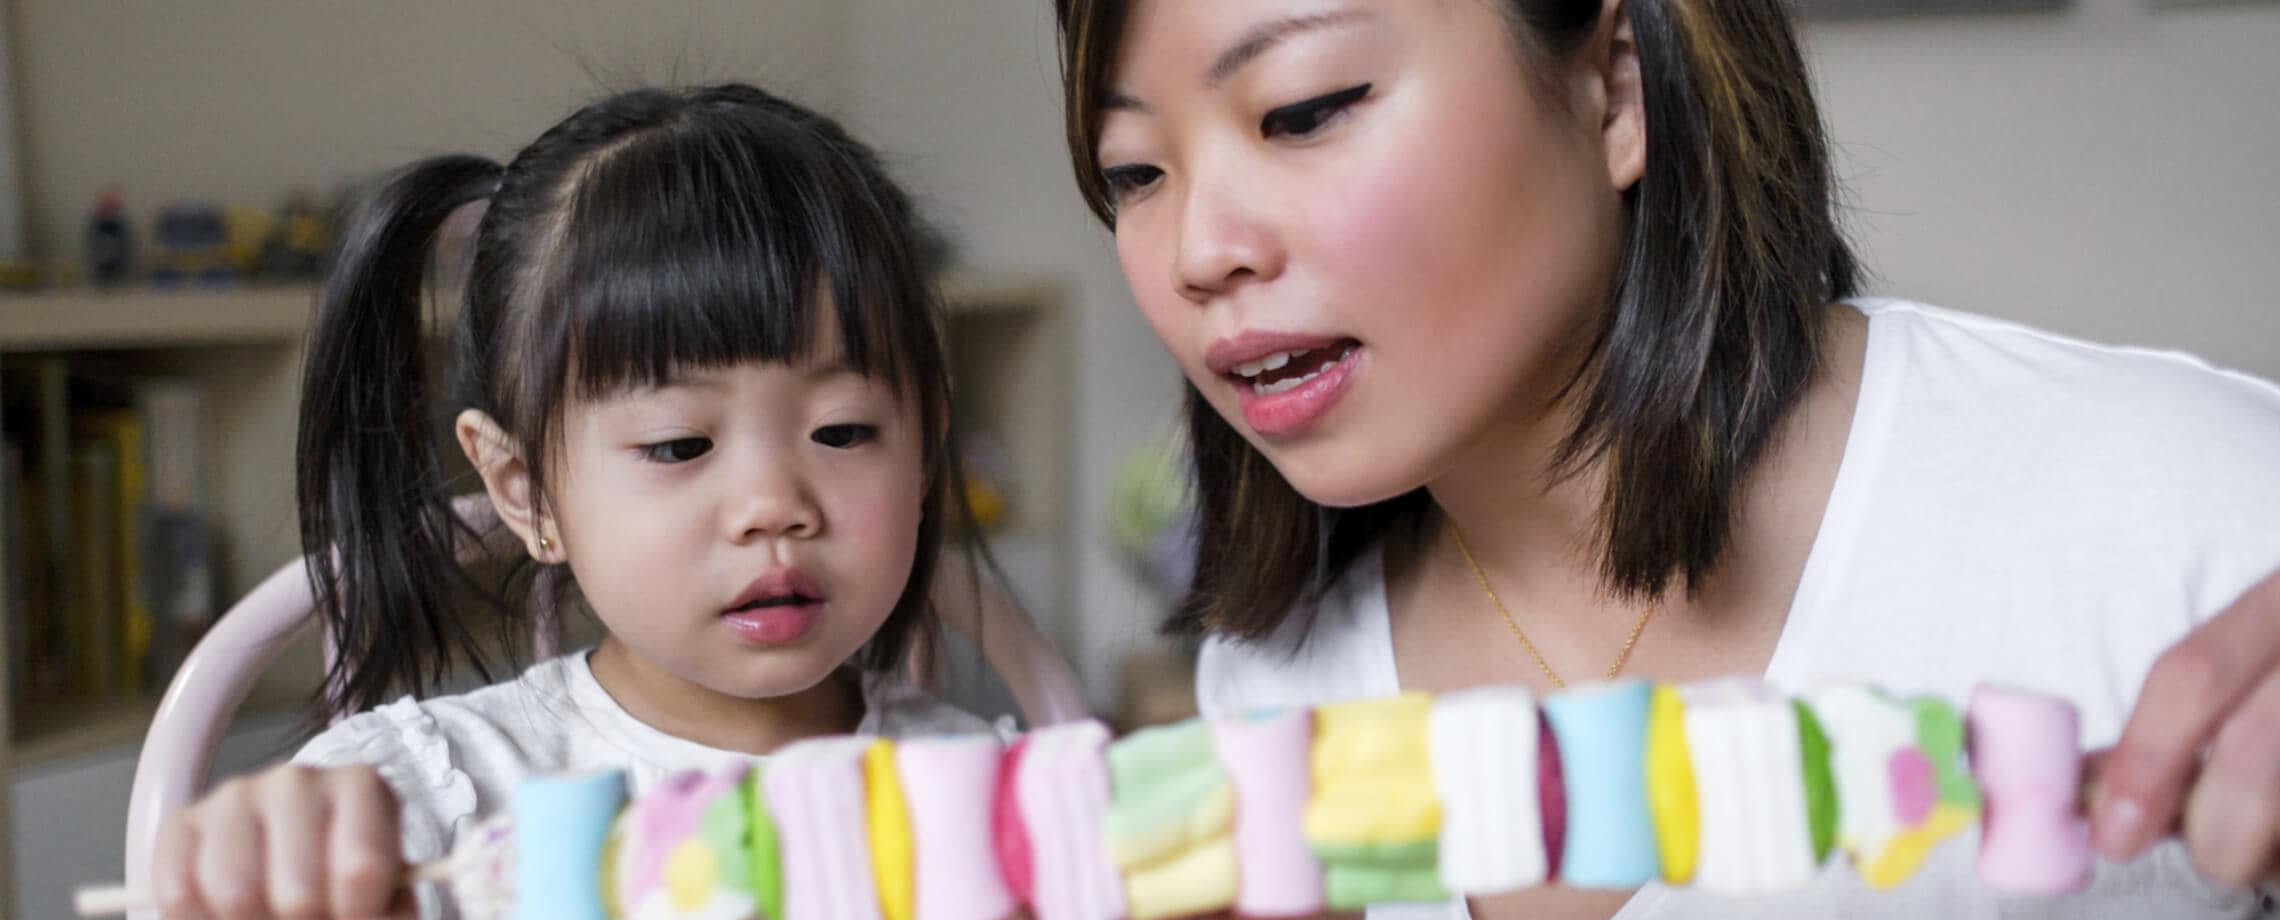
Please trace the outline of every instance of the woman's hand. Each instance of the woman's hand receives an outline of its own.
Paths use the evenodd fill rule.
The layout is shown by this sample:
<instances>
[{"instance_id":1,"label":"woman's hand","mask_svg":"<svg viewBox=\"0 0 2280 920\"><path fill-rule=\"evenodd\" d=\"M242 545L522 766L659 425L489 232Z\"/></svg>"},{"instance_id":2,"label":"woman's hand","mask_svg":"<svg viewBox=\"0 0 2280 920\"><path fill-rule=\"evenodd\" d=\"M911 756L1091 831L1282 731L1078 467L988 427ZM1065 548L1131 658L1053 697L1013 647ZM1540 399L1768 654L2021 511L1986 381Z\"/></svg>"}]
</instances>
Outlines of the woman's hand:
<instances>
[{"instance_id":1,"label":"woman's hand","mask_svg":"<svg viewBox=\"0 0 2280 920\"><path fill-rule=\"evenodd\" d=\"M161 830L153 856L152 891L166 918L297 918L409 916L413 905L403 882L405 870L398 830L397 799L370 767L312 768L287 764L224 783L188 809L168 817Z\"/></svg>"},{"instance_id":2,"label":"woman's hand","mask_svg":"<svg viewBox=\"0 0 2280 920\"><path fill-rule=\"evenodd\" d=\"M2280 572L2276 572L2162 654L2151 670L2121 737L2099 766L2092 802L2093 841L2108 858L2133 859L2167 831L2180 830L2196 867L2211 879L2237 886L2280 883Z\"/></svg>"}]
</instances>

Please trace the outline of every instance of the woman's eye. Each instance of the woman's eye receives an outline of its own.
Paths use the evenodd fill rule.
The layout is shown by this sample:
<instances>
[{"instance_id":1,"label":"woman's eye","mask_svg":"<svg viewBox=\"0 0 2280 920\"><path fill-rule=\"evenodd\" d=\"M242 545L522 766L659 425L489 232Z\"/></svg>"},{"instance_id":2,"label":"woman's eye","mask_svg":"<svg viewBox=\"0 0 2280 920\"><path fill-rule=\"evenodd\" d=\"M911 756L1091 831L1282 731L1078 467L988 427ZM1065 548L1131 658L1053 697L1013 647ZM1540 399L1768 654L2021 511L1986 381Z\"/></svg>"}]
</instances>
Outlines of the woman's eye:
<instances>
[{"instance_id":1,"label":"woman's eye","mask_svg":"<svg viewBox=\"0 0 2280 920\"><path fill-rule=\"evenodd\" d=\"M1260 130L1263 137L1301 139L1312 135L1348 107L1365 97L1371 88L1371 84L1362 84L1342 90L1270 110L1261 119Z\"/></svg>"},{"instance_id":2,"label":"woman's eye","mask_svg":"<svg viewBox=\"0 0 2280 920\"><path fill-rule=\"evenodd\" d=\"M688 437L645 445L640 448L643 458L653 462L672 464L684 463L702 456L710 450L712 443L709 439L698 437Z\"/></svg>"},{"instance_id":3,"label":"woman's eye","mask_svg":"<svg viewBox=\"0 0 2280 920\"><path fill-rule=\"evenodd\" d=\"M1154 183L1163 173L1156 167L1144 164L1132 164L1113 167L1103 170L1102 179L1113 199L1121 199L1143 190Z\"/></svg>"},{"instance_id":4,"label":"woman's eye","mask_svg":"<svg viewBox=\"0 0 2280 920\"><path fill-rule=\"evenodd\" d=\"M877 430L874 426L858 424L841 424L821 427L811 435L811 440L817 444L837 449L845 449L869 443L877 438Z\"/></svg>"}]
</instances>

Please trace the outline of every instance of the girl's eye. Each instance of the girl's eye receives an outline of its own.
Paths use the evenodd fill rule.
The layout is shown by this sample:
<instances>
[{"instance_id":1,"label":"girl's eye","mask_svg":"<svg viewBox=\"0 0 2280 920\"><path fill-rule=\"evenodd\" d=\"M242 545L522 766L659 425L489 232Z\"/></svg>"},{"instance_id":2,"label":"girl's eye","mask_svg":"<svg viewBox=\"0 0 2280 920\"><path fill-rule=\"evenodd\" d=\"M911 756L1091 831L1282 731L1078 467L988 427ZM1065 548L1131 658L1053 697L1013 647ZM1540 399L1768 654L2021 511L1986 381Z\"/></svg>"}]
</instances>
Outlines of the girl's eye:
<instances>
[{"instance_id":1,"label":"girl's eye","mask_svg":"<svg viewBox=\"0 0 2280 920\"><path fill-rule=\"evenodd\" d=\"M1262 136L1270 139L1277 138L1303 139L1312 135L1351 105L1366 97L1372 85L1367 83L1270 110L1261 118L1260 129Z\"/></svg>"},{"instance_id":2,"label":"girl's eye","mask_svg":"<svg viewBox=\"0 0 2280 920\"><path fill-rule=\"evenodd\" d=\"M1150 186L1162 175L1162 171L1156 167L1144 164L1132 164L1113 167L1103 170L1102 179L1113 199L1121 200Z\"/></svg>"},{"instance_id":3,"label":"girl's eye","mask_svg":"<svg viewBox=\"0 0 2280 920\"><path fill-rule=\"evenodd\" d=\"M874 426L859 424L840 424L821 427L811 435L811 440L818 444L835 449L846 449L869 443L877 438L877 430Z\"/></svg>"},{"instance_id":4,"label":"girl's eye","mask_svg":"<svg viewBox=\"0 0 2280 920\"><path fill-rule=\"evenodd\" d=\"M654 462L669 464L683 463L696 459L709 451L712 445L710 439L698 437L686 437L642 446L640 450L644 459Z\"/></svg>"}]
</instances>

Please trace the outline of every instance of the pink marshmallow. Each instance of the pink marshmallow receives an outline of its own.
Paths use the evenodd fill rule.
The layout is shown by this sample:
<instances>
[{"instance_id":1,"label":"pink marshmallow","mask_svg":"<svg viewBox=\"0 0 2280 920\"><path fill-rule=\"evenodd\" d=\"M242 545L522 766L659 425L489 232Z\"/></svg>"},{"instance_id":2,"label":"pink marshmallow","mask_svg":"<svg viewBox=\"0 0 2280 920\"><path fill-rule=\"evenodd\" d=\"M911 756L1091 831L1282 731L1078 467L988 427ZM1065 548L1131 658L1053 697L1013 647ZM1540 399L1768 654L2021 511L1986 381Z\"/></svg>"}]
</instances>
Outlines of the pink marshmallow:
<instances>
[{"instance_id":1,"label":"pink marshmallow","mask_svg":"<svg viewBox=\"0 0 2280 920\"><path fill-rule=\"evenodd\" d=\"M1037 920L1113 920L1127 914L1123 879L1107 850L1104 823L1113 794L1105 754L1111 734L1103 723L1087 720L1050 726L1030 732L1020 760L1014 786L1033 861L1031 905Z\"/></svg>"},{"instance_id":2,"label":"pink marshmallow","mask_svg":"<svg viewBox=\"0 0 2280 920\"><path fill-rule=\"evenodd\" d=\"M1033 856L1027 828L1020 809L1016 782L1030 739L1025 736L1015 740L1008 748L999 770L992 816L992 827L998 866L1007 887L1019 904L1028 905L1034 902Z\"/></svg>"},{"instance_id":3,"label":"pink marshmallow","mask_svg":"<svg viewBox=\"0 0 2280 920\"><path fill-rule=\"evenodd\" d=\"M916 916L933 920L994 920L1012 913L1016 904L998 868L992 836L993 797L997 791L1002 747L990 734L909 739L896 745L895 769L907 803L913 839Z\"/></svg>"},{"instance_id":4,"label":"pink marshmallow","mask_svg":"<svg viewBox=\"0 0 2280 920\"><path fill-rule=\"evenodd\" d=\"M762 776L763 795L777 827L784 882L784 920L880 920L882 915L870 857L862 760L874 739L864 736L838 736L798 741L777 751Z\"/></svg>"},{"instance_id":5,"label":"pink marshmallow","mask_svg":"<svg viewBox=\"0 0 2280 920\"><path fill-rule=\"evenodd\" d=\"M1985 800L1977 874L1992 888L2015 893L2054 894L2080 890L2088 885L2092 868L2087 822L2076 805L2081 777L2077 714L2070 703L2053 697L1983 685L1974 690L1967 710L1971 765Z\"/></svg>"},{"instance_id":6,"label":"pink marshmallow","mask_svg":"<svg viewBox=\"0 0 2280 920\"><path fill-rule=\"evenodd\" d=\"M1908 825L1917 825L1927 819L1937 802L1935 768L1919 749L1911 747L1894 752L1889 761L1890 782L1894 806L1901 821Z\"/></svg>"},{"instance_id":7,"label":"pink marshmallow","mask_svg":"<svg viewBox=\"0 0 2280 920\"><path fill-rule=\"evenodd\" d=\"M1239 881L1235 910L1241 915L1263 917L1309 916L1321 911L1324 904L1323 869L1304 836L1304 819L1310 788L1311 713L1303 708L1215 721L1212 725L1213 744L1233 786L1236 804L1235 835Z\"/></svg>"}]
</instances>

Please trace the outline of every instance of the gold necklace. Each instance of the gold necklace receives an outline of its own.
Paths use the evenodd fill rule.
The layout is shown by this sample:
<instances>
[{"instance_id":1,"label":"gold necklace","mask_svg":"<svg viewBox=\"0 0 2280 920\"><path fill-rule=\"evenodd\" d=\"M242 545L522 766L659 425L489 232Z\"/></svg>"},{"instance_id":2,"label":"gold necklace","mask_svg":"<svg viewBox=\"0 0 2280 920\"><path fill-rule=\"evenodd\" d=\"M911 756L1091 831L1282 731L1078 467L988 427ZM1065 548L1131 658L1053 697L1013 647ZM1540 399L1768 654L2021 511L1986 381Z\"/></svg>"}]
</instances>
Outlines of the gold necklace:
<instances>
[{"instance_id":1,"label":"gold necklace","mask_svg":"<svg viewBox=\"0 0 2280 920\"><path fill-rule=\"evenodd\" d=\"M1451 521L1448 525L1462 556L1481 588L1491 601L1496 611L1515 637L1556 689L1566 689L1566 683L1556 674L1513 618L1486 578L1485 573L1475 559L1460 529ZM1644 627L1659 605L1660 594L1652 598L1630 631L1620 651L1605 673L1604 678L1611 680L1618 675L1626 663Z\"/></svg>"}]
</instances>

